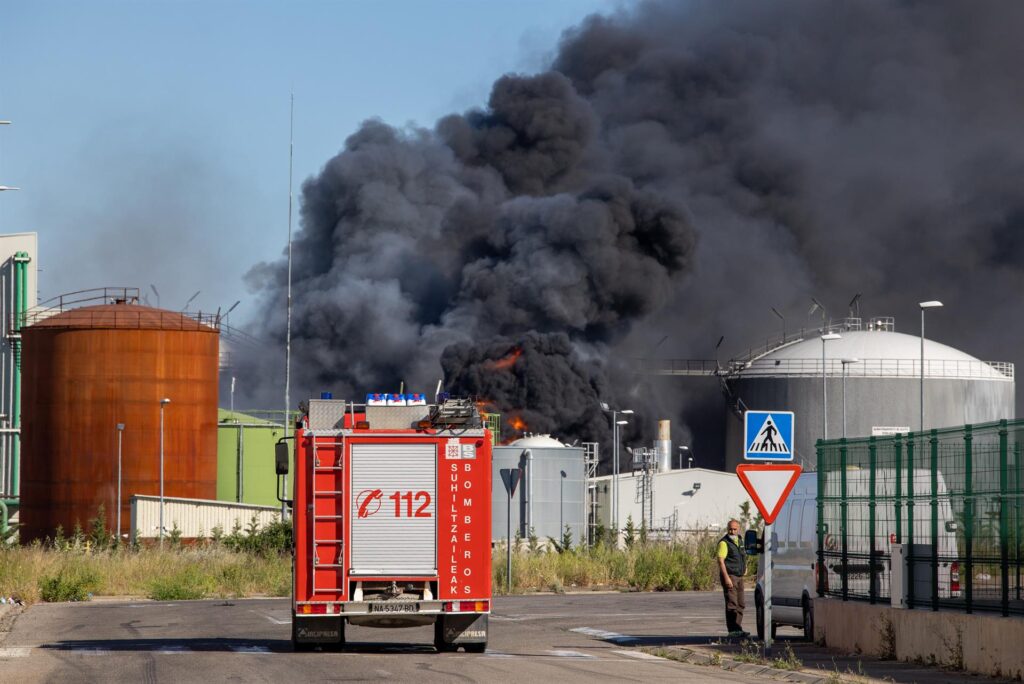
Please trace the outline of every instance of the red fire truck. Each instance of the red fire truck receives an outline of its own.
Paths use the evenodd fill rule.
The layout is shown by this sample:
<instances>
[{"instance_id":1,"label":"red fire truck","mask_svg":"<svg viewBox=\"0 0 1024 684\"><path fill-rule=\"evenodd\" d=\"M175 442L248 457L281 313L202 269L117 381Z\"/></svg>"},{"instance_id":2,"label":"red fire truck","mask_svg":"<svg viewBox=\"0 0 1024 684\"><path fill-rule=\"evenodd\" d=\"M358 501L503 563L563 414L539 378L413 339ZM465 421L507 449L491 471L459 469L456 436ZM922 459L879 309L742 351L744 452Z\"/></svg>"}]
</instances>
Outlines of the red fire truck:
<instances>
[{"instance_id":1,"label":"red fire truck","mask_svg":"<svg viewBox=\"0 0 1024 684\"><path fill-rule=\"evenodd\" d=\"M434 644L439 652L464 647L467 652L482 652L486 649L491 598L491 437L472 401L445 399L429 406L420 395L374 395L364 405L331 399L309 400L294 433L293 524L294 540L292 640L297 650L343 647L346 624L376 627L407 627L434 624ZM278 476L288 474L289 446L283 439L275 455Z\"/></svg>"}]
</instances>

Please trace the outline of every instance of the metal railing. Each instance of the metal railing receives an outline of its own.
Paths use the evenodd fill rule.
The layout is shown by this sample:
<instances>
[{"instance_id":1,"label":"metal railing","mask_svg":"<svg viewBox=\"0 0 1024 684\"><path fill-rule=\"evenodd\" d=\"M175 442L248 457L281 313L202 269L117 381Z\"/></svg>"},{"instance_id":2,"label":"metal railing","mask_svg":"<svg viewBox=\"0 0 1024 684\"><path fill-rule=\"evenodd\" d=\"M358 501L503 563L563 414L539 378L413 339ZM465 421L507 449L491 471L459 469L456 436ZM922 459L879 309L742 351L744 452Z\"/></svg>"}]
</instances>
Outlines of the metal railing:
<instances>
[{"instance_id":1,"label":"metal railing","mask_svg":"<svg viewBox=\"0 0 1024 684\"><path fill-rule=\"evenodd\" d=\"M1024 556L1024 420L997 422L884 437L818 442L818 559L825 572L818 573L818 593L847 600L888 601L891 593L890 580L893 544L904 545L907 607L937 610L943 608L1024 616Z\"/></svg>"},{"instance_id":2,"label":"metal railing","mask_svg":"<svg viewBox=\"0 0 1024 684\"><path fill-rule=\"evenodd\" d=\"M926 359L924 363L924 374L926 378L969 379L988 379L1000 381L1012 381L1014 377L1014 364L1010 362L950 359ZM821 377L823 365L821 358L785 359L774 359L767 358L750 362L735 371L745 376ZM846 372L849 377L921 377L921 362L917 359L860 359L857 363L847 364ZM828 375L838 377L844 373L841 359L827 359L824 368Z\"/></svg>"},{"instance_id":3,"label":"metal railing","mask_svg":"<svg viewBox=\"0 0 1024 684\"><path fill-rule=\"evenodd\" d=\"M62 328L99 328L180 330L185 331L200 330L214 332L218 330L219 321L216 315L200 312L174 312L154 310L103 310L99 311L82 308L64 311L60 320L47 323L47 327ZM25 313L22 328L27 327L54 317L57 312L33 309Z\"/></svg>"},{"instance_id":4,"label":"metal railing","mask_svg":"<svg viewBox=\"0 0 1024 684\"><path fill-rule=\"evenodd\" d=\"M87 307L108 304L139 304L140 294L138 287L103 287L65 293L49 299L22 313L21 321L15 321L13 315L7 323L8 330L12 331L41 322L59 314L65 314L59 324L51 322L52 327L73 328L122 328L180 330L218 330L220 326L220 315L200 312L174 312L148 309L144 310L83 310Z\"/></svg>"},{"instance_id":5,"label":"metal railing","mask_svg":"<svg viewBox=\"0 0 1024 684\"><path fill-rule=\"evenodd\" d=\"M638 358L633 360L635 372L652 375L710 376L717 375L720 369L718 364L715 360L683 359L652 359Z\"/></svg>"}]
</instances>

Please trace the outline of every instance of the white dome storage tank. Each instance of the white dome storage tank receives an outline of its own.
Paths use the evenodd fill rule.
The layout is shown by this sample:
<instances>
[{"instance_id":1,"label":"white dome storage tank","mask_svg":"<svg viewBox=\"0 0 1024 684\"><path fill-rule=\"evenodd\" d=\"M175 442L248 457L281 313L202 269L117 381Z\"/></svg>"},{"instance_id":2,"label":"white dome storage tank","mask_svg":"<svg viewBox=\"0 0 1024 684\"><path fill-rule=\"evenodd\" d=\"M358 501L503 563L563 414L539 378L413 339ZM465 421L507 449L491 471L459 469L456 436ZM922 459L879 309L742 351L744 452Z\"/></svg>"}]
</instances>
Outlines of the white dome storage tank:
<instances>
[{"instance_id":1,"label":"white dome storage tank","mask_svg":"<svg viewBox=\"0 0 1024 684\"><path fill-rule=\"evenodd\" d=\"M740 408L756 410L790 410L796 414L795 445L797 461L807 469L816 468L815 442L823 435L822 404L823 349L827 391L828 438L841 438L843 427L843 373L846 369L846 421L848 437L862 437L894 429L918 430L920 420L921 372L921 337L895 332L892 317L871 320L866 330L861 328L860 319L850 319L828 329L841 337L823 342L819 333L785 343L744 360L733 361L726 381L730 396L726 426L726 468L732 470L743 458L743 423ZM924 429L928 429L1014 418L1015 387L1013 363L983 361L957 349L926 339L924 343Z\"/></svg>"}]
</instances>

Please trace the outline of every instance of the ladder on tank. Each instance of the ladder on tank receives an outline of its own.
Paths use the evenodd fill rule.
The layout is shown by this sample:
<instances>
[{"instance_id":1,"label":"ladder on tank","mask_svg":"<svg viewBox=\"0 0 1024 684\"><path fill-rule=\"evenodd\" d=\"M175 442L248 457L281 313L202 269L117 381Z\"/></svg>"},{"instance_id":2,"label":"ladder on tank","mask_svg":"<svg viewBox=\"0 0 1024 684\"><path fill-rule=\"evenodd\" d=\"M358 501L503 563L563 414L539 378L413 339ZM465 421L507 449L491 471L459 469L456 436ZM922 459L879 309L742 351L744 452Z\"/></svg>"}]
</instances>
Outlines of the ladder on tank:
<instances>
[{"instance_id":1,"label":"ladder on tank","mask_svg":"<svg viewBox=\"0 0 1024 684\"><path fill-rule=\"evenodd\" d=\"M344 520L343 479L344 439L320 442L316 435L312 435L312 453L310 474L313 508L311 519L311 571L313 594L341 594L344 588L337 586L342 573L344 555L343 528ZM318 531L322 526L333 530L326 536L318 536ZM320 586L317 581L318 577L330 582L330 586ZM329 451L337 457L322 459L324 451Z\"/></svg>"}]
</instances>

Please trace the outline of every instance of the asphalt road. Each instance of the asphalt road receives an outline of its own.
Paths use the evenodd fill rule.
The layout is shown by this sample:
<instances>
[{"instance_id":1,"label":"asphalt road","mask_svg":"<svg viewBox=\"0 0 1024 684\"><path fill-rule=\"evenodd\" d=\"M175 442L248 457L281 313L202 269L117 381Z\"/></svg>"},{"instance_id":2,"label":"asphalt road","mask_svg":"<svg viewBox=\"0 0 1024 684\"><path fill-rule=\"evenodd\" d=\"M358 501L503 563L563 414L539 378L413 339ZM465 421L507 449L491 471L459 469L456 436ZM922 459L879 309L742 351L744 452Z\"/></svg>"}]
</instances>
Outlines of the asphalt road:
<instances>
[{"instance_id":1,"label":"asphalt road","mask_svg":"<svg viewBox=\"0 0 1024 684\"><path fill-rule=\"evenodd\" d=\"M432 628L386 629L348 627L345 652L292 653L290 638L289 601L284 599L217 600L176 602L100 601L76 604L39 604L22 613L0 648L0 682L182 682L391 681L579 681L602 680L634 681L753 682L749 676L657 658L641 651L640 646L700 643L719 638L724 633L721 593L689 593L540 595L498 598L494 601L489 645L486 654L436 653L432 646Z\"/></svg>"}]
</instances>

